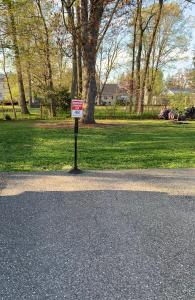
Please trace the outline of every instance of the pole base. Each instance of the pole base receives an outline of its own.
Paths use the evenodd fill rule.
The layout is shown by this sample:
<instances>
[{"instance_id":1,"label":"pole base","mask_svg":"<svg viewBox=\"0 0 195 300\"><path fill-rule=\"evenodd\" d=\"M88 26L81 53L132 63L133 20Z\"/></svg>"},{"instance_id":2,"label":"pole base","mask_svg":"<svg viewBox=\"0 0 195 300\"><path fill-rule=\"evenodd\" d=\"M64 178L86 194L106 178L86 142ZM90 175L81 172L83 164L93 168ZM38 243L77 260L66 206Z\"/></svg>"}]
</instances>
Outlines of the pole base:
<instances>
[{"instance_id":1,"label":"pole base","mask_svg":"<svg viewBox=\"0 0 195 300\"><path fill-rule=\"evenodd\" d=\"M69 174L78 175L78 174L82 174L83 172L83 171L77 168L73 168L69 171L68 172Z\"/></svg>"}]
</instances>

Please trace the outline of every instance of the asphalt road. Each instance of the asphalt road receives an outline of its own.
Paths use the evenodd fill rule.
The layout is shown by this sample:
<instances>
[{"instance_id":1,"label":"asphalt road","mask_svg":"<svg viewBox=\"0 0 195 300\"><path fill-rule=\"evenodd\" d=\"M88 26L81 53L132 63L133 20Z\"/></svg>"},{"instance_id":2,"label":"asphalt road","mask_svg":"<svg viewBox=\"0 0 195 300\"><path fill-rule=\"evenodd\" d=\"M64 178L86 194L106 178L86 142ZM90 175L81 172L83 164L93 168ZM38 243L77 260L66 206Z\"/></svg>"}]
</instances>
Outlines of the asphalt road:
<instances>
[{"instance_id":1,"label":"asphalt road","mask_svg":"<svg viewBox=\"0 0 195 300\"><path fill-rule=\"evenodd\" d=\"M134 170L126 172L88 172L80 176L73 177L62 172L54 173L13 173L0 175L0 277L0 299L5 300L51 299L112 300L118 299L139 300L195 300L195 170Z\"/></svg>"}]
</instances>

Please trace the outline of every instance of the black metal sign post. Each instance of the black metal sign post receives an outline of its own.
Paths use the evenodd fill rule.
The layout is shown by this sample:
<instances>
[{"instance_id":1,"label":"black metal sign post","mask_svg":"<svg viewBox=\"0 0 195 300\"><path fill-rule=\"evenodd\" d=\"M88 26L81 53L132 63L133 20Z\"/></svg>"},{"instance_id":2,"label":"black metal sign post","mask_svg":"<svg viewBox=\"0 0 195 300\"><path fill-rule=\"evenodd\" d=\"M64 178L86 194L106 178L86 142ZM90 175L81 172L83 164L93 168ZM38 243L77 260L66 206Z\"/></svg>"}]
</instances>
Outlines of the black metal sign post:
<instances>
[{"instance_id":1,"label":"black metal sign post","mask_svg":"<svg viewBox=\"0 0 195 300\"><path fill-rule=\"evenodd\" d=\"M78 167L78 153L77 148L78 132L78 120L80 119L76 118L75 117L74 128L74 167L68 172L71 174L81 174L82 172Z\"/></svg>"},{"instance_id":2,"label":"black metal sign post","mask_svg":"<svg viewBox=\"0 0 195 300\"><path fill-rule=\"evenodd\" d=\"M75 120L74 123L74 164L73 168L68 172L71 174L81 174L82 172L78 167L78 155L77 146L78 136L79 122L79 118L81 118L83 113L83 101L79 99L73 99L71 102L71 115L74 119Z\"/></svg>"}]
</instances>

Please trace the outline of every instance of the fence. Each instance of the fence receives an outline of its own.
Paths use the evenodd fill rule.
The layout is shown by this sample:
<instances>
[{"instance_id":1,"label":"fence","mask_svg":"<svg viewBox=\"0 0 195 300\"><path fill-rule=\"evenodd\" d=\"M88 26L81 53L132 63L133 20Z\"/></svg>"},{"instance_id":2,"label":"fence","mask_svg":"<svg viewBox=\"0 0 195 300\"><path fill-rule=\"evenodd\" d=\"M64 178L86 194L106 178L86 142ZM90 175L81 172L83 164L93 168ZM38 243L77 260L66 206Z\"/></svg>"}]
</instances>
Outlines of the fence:
<instances>
[{"instance_id":1,"label":"fence","mask_svg":"<svg viewBox=\"0 0 195 300\"><path fill-rule=\"evenodd\" d=\"M160 111L163 106L164 105L144 105L144 113L141 115L139 115L135 113L133 113L134 109L134 107L124 106L97 106L95 110L95 115L96 119L132 119L141 118L139 119L148 118L156 118Z\"/></svg>"},{"instance_id":2,"label":"fence","mask_svg":"<svg viewBox=\"0 0 195 300\"><path fill-rule=\"evenodd\" d=\"M159 113L163 105L145 105L144 108L144 114L140 115L133 113L134 109L134 107L124 106L96 106L95 111L95 118L98 119L151 119L155 119ZM42 107L42 108L31 109L31 116L26 117L24 118L42 119L46 119L50 116L48 116L48 112ZM11 116L11 118L13 118L12 107L8 106L3 106L5 107L0 107L0 119L1 119L7 114ZM70 112L60 112L62 113L58 113L57 118L63 119L66 117L70 117ZM24 116L22 117L20 112L21 112L20 108L18 106L14 109L16 109L17 115L21 118L25 117Z\"/></svg>"}]
</instances>

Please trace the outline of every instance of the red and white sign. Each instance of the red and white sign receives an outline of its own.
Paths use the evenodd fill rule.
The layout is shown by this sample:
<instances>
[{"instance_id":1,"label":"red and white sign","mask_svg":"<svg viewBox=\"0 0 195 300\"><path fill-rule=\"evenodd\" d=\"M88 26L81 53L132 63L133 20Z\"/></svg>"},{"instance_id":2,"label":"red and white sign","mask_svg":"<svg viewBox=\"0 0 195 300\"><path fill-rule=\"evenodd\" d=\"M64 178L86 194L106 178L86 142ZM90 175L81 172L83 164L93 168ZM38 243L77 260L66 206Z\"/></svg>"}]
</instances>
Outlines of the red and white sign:
<instances>
[{"instance_id":1,"label":"red and white sign","mask_svg":"<svg viewBox=\"0 0 195 300\"><path fill-rule=\"evenodd\" d=\"M83 114L83 105L84 101L82 100L76 99L72 99L71 104L71 114L72 118L82 118Z\"/></svg>"}]
</instances>

